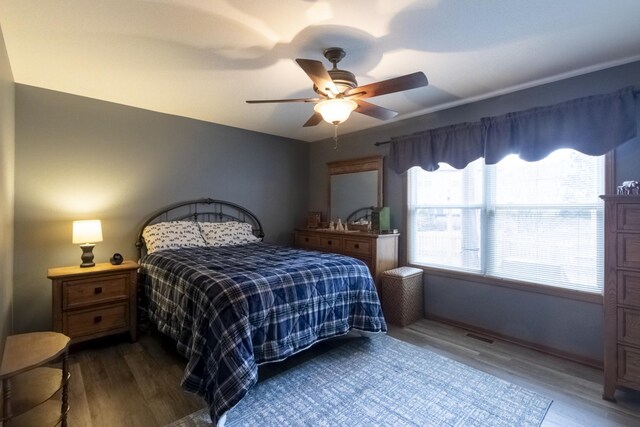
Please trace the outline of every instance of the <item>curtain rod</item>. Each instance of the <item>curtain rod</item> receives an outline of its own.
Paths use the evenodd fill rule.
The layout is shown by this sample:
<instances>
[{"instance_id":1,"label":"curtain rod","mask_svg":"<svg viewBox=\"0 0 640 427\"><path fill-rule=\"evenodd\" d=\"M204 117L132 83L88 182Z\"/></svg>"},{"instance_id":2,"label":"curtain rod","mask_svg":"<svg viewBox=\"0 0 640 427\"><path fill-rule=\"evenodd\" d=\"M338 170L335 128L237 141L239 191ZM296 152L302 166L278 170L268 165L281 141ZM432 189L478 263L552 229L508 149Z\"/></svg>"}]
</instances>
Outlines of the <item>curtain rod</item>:
<instances>
[{"instance_id":1,"label":"curtain rod","mask_svg":"<svg viewBox=\"0 0 640 427\"><path fill-rule=\"evenodd\" d=\"M386 144L390 144L391 141L385 141L381 142L377 142L373 144L376 146L384 145Z\"/></svg>"}]
</instances>

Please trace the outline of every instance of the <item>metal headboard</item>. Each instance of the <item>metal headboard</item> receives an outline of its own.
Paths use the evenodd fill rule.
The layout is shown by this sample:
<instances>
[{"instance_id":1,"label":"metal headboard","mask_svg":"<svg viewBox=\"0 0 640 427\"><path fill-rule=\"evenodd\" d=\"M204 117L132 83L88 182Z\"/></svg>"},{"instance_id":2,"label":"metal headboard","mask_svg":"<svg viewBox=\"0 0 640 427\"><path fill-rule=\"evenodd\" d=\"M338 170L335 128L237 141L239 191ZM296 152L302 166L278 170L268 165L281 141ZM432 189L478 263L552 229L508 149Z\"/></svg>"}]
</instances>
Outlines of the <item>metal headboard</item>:
<instances>
[{"instance_id":1,"label":"metal headboard","mask_svg":"<svg viewBox=\"0 0 640 427\"><path fill-rule=\"evenodd\" d=\"M371 220L371 212L373 211L374 207L372 206L370 207L366 207L360 208L356 210L350 214L349 215L346 220L346 223L351 223L356 222L362 219L369 221Z\"/></svg>"},{"instance_id":2,"label":"metal headboard","mask_svg":"<svg viewBox=\"0 0 640 427\"><path fill-rule=\"evenodd\" d=\"M138 258L141 258L145 244L142 234L145 227L151 224L169 221L189 220L203 222L215 222L236 221L248 223L252 225L253 234L261 239L265 236L260 221L252 212L237 204L230 202L208 198L200 199L182 202L171 205L161 209L155 212L145 221L141 227L135 244L138 250Z\"/></svg>"}]
</instances>

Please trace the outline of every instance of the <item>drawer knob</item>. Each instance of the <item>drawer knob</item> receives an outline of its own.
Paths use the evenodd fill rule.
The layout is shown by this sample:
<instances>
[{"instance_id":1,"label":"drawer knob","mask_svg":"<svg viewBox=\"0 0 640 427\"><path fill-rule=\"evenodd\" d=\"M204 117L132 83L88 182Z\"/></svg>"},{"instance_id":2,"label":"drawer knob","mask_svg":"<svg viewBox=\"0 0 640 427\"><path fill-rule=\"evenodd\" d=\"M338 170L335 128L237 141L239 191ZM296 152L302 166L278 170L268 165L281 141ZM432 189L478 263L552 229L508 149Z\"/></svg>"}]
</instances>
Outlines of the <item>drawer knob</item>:
<instances>
[{"instance_id":1,"label":"drawer knob","mask_svg":"<svg viewBox=\"0 0 640 427\"><path fill-rule=\"evenodd\" d=\"M309 240L308 236L306 239L305 237L305 242L308 242Z\"/></svg>"},{"instance_id":2,"label":"drawer knob","mask_svg":"<svg viewBox=\"0 0 640 427\"><path fill-rule=\"evenodd\" d=\"M102 320L102 316L95 316L94 319L94 323L100 323Z\"/></svg>"},{"instance_id":3,"label":"drawer knob","mask_svg":"<svg viewBox=\"0 0 640 427\"><path fill-rule=\"evenodd\" d=\"M354 246L354 248L358 249L359 248L359 244L356 243Z\"/></svg>"},{"instance_id":4,"label":"drawer knob","mask_svg":"<svg viewBox=\"0 0 640 427\"><path fill-rule=\"evenodd\" d=\"M330 239L328 242L328 245L331 245L332 243L332 242Z\"/></svg>"},{"instance_id":5,"label":"drawer knob","mask_svg":"<svg viewBox=\"0 0 640 427\"><path fill-rule=\"evenodd\" d=\"M103 289L101 288L103 287L98 287L94 288L94 293L97 294L101 294Z\"/></svg>"}]
</instances>

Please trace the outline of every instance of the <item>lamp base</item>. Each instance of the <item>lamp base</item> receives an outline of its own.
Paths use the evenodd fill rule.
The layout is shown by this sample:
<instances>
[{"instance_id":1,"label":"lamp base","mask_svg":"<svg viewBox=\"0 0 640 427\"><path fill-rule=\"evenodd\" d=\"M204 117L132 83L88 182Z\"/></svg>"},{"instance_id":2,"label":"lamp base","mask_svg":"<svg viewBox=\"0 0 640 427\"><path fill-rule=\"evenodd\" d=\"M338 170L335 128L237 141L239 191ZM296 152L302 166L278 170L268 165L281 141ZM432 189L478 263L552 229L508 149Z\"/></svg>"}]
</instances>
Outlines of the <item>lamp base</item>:
<instances>
[{"instance_id":1,"label":"lamp base","mask_svg":"<svg viewBox=\"0 0 640 427\"><path fill-rule=\"evenodd\" d=\"M84 244L80 246L83 252L81 259L84 262L79 266L83 268L87 267L91 267L95 266L95 265L94 261L93 263L94 255L92 251L95 246L95 244Z\"/></svg>"}]
</instances>

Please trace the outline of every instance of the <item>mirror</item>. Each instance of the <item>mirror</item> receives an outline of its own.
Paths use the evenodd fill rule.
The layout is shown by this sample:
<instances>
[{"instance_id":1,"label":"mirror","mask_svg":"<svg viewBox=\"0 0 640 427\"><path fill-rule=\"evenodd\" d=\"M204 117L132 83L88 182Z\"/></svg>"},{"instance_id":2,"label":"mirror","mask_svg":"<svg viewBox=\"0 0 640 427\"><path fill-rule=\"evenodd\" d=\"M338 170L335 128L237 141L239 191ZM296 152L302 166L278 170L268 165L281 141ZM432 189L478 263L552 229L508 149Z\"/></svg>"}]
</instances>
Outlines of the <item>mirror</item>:
<instances>
[{"instance_id":1,"label":"mirror","mask_svg":"<svg viewBox=\"0 0 640 427\"><path fill-rule=\"evenodd\" d=\"M329 199L328 204L329 220L340 218L344 221L352 213L360 208L382 205L383 159L382 155L364 158L328 163L329 187Z\"/></svg>"}]
</instances>

